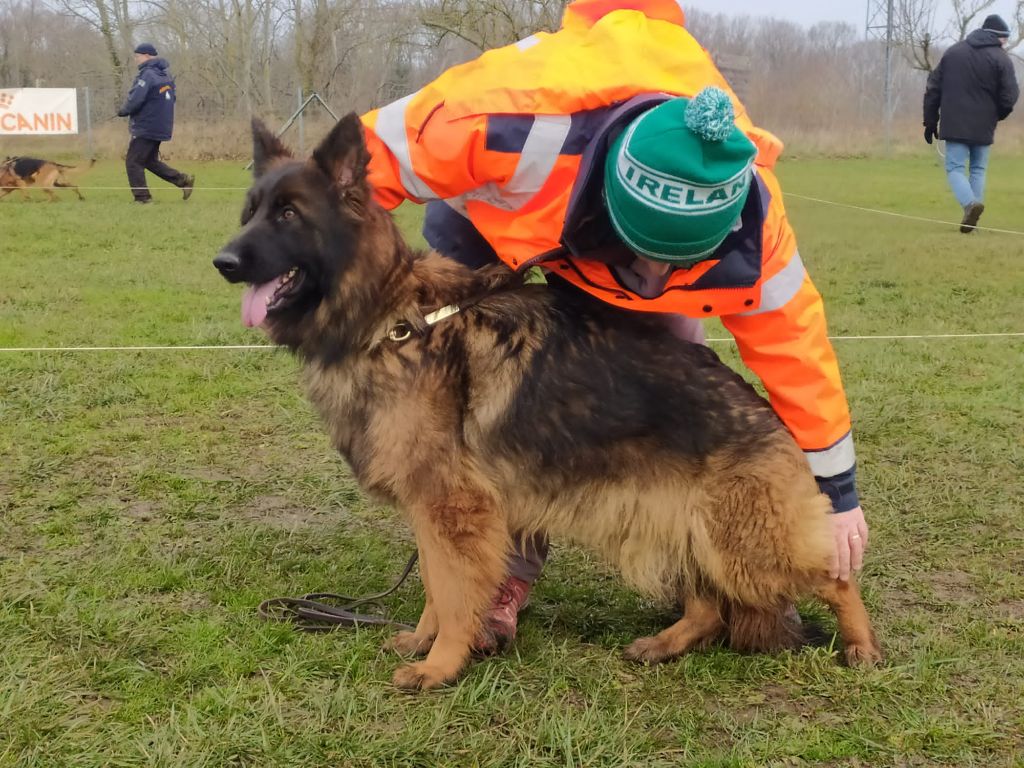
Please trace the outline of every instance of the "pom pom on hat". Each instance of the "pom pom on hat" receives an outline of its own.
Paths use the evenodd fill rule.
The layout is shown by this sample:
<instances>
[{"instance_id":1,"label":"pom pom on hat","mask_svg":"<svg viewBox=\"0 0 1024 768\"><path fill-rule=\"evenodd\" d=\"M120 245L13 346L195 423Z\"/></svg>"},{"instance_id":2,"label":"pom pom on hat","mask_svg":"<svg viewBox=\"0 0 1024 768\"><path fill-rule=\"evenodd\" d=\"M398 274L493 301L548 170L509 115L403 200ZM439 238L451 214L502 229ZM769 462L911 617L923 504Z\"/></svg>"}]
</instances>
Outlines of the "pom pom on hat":
<instances>
[{"instance_id":1,"label":"pom pom on hat","mask_svg":"<svg viewBox=\"0 0 1024 768\"><path fill-rule=\"evenodd\" d=\"M686 111L684 120L687 128L706 142L722 142L730 136L735 128L735 114L733 104L727 93L719 88L711 86L703 89L690 101Z\"/></svg>"}]
</instances>

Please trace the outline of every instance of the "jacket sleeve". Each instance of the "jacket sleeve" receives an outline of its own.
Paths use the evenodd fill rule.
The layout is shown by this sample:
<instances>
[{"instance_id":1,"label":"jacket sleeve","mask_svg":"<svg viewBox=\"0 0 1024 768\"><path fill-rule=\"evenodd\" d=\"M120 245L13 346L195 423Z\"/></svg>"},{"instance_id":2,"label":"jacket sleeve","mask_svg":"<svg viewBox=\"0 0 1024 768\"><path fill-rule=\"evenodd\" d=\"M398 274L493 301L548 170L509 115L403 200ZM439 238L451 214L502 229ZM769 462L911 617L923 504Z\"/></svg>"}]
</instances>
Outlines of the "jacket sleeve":
<instances>
[{"instance_id":1,"label":"jacket sleeve","mask_svg":"<svg viewBox=\"0 0 1024 768\"><path fill-rule=\"evenodd\" d=\"M367 147L371 158L368 166L369 180L377 201L390 210L405 200L421 203L436 199L451 200L490 184L504 185L514 174L518 157L511 153L489 152L487 148L488 119L486 114L452 118L445 109L442 97L427 88L363 116Z\"/></svg>"},{"instance_id":2,"label":"jacket sleeve","mask_svg":"<svg viewBox=\"0 0 1024 768\"><path fill-rule=\"evenodd\" d=\"M133 115L141 109L150 88L151 84L145 72L140 72L134 81L132 86L127 96L126 100L118 112L118 116L126 116Z\"/></svg>"},{"instance_id":3,"label":"jacket sleeve","mask_svg":"<svg viewBox=\"0 0 1024 768\"><path fill-rule=\"evenodd\" d=\"M849 411L835 354L828 336L822 299L806 271L796 248L795 238L781 210L781 202L776 209L775 241L765 259L761 303L753 311L721 318L735 338L744 363L762 380L774 409L803 450L822 491L830 497L837 512L852 510L859 504L855 480L855 457Z\"/></svg>"},{"instance_id":4,"label":"jacket sleeve","mask_svg":"<svg viewBox=\"0 0 1024 768\"><path fill-rule=\"evenodd\" d=\"M1001 58L997 96L998 120L1004 120L1011 114L1019 97L1019 88L1013 64L1009 57L1005 55Z\"/></svg>"},{"instance_id":5,"label":"jacket sleeve","mask_svg":"<svg viewBox=\"0 0 1024 768\"><path fill-rule=\"evenodd\" d=\"M943 60L940 61L936 68L929 73L923 100L923 125L933 127L937 126L940 118L940 105L941 101Z\"/></svg>"}]
</instances>

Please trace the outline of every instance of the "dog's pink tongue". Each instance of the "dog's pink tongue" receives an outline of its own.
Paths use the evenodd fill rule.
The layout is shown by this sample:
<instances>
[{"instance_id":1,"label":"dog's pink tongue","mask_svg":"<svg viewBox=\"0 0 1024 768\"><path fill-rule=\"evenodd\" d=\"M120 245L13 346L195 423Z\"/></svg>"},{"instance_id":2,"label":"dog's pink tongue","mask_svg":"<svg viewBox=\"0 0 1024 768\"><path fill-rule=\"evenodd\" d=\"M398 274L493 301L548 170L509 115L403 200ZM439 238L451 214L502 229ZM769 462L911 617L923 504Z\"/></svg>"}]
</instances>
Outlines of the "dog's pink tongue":
<instances>
[{"instance_id":1,"label":"dog's pink tongue","mask_svg":"<svg viewBox=\"0 0 1024 768\"><path fill-rule=\"evenodd\" d=\"M281 283L281 278L277 278L269 282L259 285L250 285L243 296L241 314L243 324L247 327L256 327L262 324L267 314L267 304Z\"/></svg>"}]
</instances>

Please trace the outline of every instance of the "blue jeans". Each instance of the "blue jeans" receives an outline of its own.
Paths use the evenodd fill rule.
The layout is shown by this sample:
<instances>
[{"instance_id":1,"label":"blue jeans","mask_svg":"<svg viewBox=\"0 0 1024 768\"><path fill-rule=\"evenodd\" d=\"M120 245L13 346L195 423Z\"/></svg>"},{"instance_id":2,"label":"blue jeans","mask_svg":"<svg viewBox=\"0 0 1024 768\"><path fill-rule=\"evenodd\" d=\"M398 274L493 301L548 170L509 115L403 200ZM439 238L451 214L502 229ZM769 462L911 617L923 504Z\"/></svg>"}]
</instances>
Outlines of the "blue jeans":
<instances>
[{"instance_id":1,"label":"blue jeans","mask_svg":"<svg viewBox=\"0 0 1024 768\"><path fill-rule=\"evenodd\" d=\"M983 201L990 145L971 145L957 142L947 141L945 158L947 175L951 189L962 208L974 203L979 203ZM969 177L967 169L969 163Z\"/></svg>"}]
</instances>

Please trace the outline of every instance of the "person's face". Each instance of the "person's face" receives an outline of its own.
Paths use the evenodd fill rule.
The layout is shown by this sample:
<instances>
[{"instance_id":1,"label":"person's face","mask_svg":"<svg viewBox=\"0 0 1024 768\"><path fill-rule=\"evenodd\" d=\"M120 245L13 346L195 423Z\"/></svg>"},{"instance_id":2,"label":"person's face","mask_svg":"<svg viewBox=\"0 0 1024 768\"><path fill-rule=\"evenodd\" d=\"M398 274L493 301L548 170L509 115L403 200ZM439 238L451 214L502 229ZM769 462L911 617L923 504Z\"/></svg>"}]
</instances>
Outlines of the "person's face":
<instances>
[{"instance_id":1,"label":"person's face","mask_svg":"<svg viewBox=\"0 0 1024 768\"><path fill-rule=\"evenodd\" d=\"M669 263L651 260L638 255L635 260L633 267L634 271L646 278L661 278L673 269L673 266Z\"/></svg>"},{"instance_id":2,"label":"person's face","mask_svg":"<svg viewBox=\"0 0 1024 768\"><path fill-rule=\"evenodd\" d=\"M153 58L147 54L139 53L134 53L134 58L136 65L140 65L151 58Z\"/></svg>"}]
</instances>

